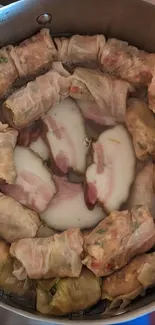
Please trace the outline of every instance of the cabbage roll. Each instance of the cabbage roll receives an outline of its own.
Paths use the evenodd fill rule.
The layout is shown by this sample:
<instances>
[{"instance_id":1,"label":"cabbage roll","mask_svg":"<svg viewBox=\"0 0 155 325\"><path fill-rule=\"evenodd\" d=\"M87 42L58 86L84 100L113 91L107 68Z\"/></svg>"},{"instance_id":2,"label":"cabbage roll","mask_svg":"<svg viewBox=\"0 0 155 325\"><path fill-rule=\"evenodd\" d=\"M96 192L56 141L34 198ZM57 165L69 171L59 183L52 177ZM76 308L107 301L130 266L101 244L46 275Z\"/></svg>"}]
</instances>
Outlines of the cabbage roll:
<instances>
[{"instance_id":1,"label":"cabbage roll","mask_svg":"<svg viewBox=\"0 0 155 325\"><path fill-rule=\"evenodd\" d=\"M150 65L148 59L148 55L146 52L138 50L137 47L129 46L127 42L110 38L106 43L102 51L99 52L99 61L101 69L105 72L107 72L127 81L132 84L136 86L147 86L152 78L152 62Z\"/></svg>"},{"instance_id":2,"label":"cabbage roll","mask_svg":"<svg viewBox=\"0 0 155 325\"><path fill-rule=\"evenodd\" d=\"M76 99L83 100L82 103L79 101L77 102L85 118L92 120L100 124L107 125L114 125L118 122L122 122L125 120L126 106L127 97L129 92L132 91L132 87L128 82L120 80L103 73L99 71L81 68L76 68L74 74L69 78L71 81L70 96ZM83 104L85 100L85 105Z\"/></svg>"},{"instance_id":3,"label":"cabbage roll","mask_svg":"<svg viewBox=\"0 0 155 325\"><path fill-rule=\"evenodd\" d=\"M13 48L12 46L8 46L6 47L2 47L4 48L0 49L0 97L2 97L7 94L13 83L15 82L18 77L18 72L14 63L10 55L11 52Z\"/></svg>"},{"instance_id":4,"label":"cabbage roll","mask_svg":"<svg viewBox=\"0 0 155 325\"><path fill-rule=\"evenodd\" d=\"M17 176L16 174L16 170L14 162L13 152L16 144L18 132L14 129L13 128L9 128L8 125L4 124L3 125L0 121L0 183L6 183L11 184L15 182Z\"/></svg>"},{"instance_id":5,"label":"cabbage roll","mask_svg":"<svg viewBox=\"0 0 155 325\"><path fill-rule=\"evenodd\" d=\"M125 122L129 132L132 135L135 152L136 155L139 160L147 160L151 155L154 159L155 157L155 119L154 115L150 110L146 103L141 100L134 98L133 98L129 100L128 105Z\"/></svg>"},{"instance_id":6,"label":"cabbage roll","mask_svg":"<svg viewBox=\"0 0 155 325\"><path fill-rule=\"evenodd\" d=\"M39 228L40 224L40 221L38 216L34 211L24 208L21 204L17 202L12 198L8 196L6 196L0 193L0 236L9 243L11 243L23 238L26 238L35 237Z\"/></svg>"},{"instance_id":7,"label":"cabbage roll","mask_svg":"<svg viewBox=\"0 0 155 325\"><path fill-rule=\"evenodd\" d=\"M98 65L98 52L103 50L106 41L104 36L102 35L87 36L79 35L73 35L72 37L68 38L54 38L54 40L58 50L57 53L57 61L61 61L67 65L69 67L73 67L77 65L89 67L93 67Z\"/></svg>"},{"instance_id":8,"label":"cabbage roll","mask_svg":"<svg viewBox=\"0 0 155 325\"><path fill-rule=\"evenodd\" d=\"M43 116L53 105L60 102L60 100L67 96L69 92L70 81L69 79L59 75L57 72L51 70L45 74L38 77L33 81L29 82L26 86L24 86L17 90L10 96L7 99L3 104L3 112L5 117L9 124L18 129L20 129L24 127Z\"/></svg>"},{"instance_id":9,"label":"cabbage roll","mask_svg":"<svg viewBox=\"0 0 155 325\"><path fill-rule=\"evenodd\" d=\"M5 290L5 292L12 293L14 293L18 295L23 295L28 289L29 288L28 281L20 281L12 274L13 270L13 260L9 253L9 245L7 244L2 240L0 240L0 288Z\"/></svg>"},{"instance_id":10,"label":"cabbage roll","mask_svg":"<svg viewBox=\"0 0 155 325\"><path fill-rule=\"evenodd\" d=\"M16 67L17 68L19 77L27 77L31 76L44 69L50 67L50 65L54 59L56 55L57 51L55 47L51 37L50 36L50 30L45 28L40 30L40 32L25 40L18 45L13 48L10 54L11 54L13 60Z\"/></svg>"},{"instance_id":11,"label":"cabbage roll","mask_svg":"<svg viewBox=\"0 0 155 325\"><path fill-rule=\"evenodd\" d=\"M111 301L110 309L119 306L124 307L131 302L131 300L135 298L139 295L143 293L145 289L155 284L155 253L148 254L144 254L136 257L127 265L125 267L104 279L102 285L102 299L107 299Z\"/></svg>"},{"instance_id":12,"label":"cabbage roll","mask_svg":"<svg viewBox=\"0 0 155 325\"><path fill-rule=\"evenodd\" d=\"M83 262L97 277L102 276L106 276L121 268L127 264L133 257L137 255L148 251L154 245L155 241L155 227L153 219L147 209L143 207L136 209L132 209L131 214L127 211L114 211L97 226L86 238L84 243L85 257Z\"/></svg>"},{"instance_id":13,"label":"cabbage roll","mask_svg":"<svg viewBox=\"0 0 155 325\"><path fill-rule=\"evenodd\" d=\"M150 161L138 172L135 178L133 185L131 189L128 205L128 206L130 209L134 207L145 206L147 206L150 211L152 211L153 206L154 196L153 182L154 172L153 163Z\"/></svg>"},{"instance_id":14,"label":"cabbage roll","mask_svg":"<svg viewBox=\"0 0 155 325\"><path fill-rule=\"evenodd\" d=\"M100 280L95 277L92 272L85 268L84 267L79 278L71 278L59 279L59 278L52 280L51 279L47 280L42 280L38 281L37 288L37 302L36 309L40 312L44 314L57 316L64 315L69 313L78 312L92 306L97 303L101 296Z\"/></svg>"},{"instance_id":15,"label":"cabbage roll","mask_svg":"<svg viewBox=\"0 0 155 325\"><path fill-rule=\"evenodd\" d=\"M81 274L82 264L80 256L83 250L83 239L79 229L73 228L75 229L70 229L60 234L56 234L53 236L46 238L35 238L23 239L16 242L11 245L10 252L13 257L19 262L14 264L14 270L13 274L19 279L26 279L27 276L32 279L42 279L40 278L48 279L52 277L77 277Z\"/></svg>"}]
</instances>

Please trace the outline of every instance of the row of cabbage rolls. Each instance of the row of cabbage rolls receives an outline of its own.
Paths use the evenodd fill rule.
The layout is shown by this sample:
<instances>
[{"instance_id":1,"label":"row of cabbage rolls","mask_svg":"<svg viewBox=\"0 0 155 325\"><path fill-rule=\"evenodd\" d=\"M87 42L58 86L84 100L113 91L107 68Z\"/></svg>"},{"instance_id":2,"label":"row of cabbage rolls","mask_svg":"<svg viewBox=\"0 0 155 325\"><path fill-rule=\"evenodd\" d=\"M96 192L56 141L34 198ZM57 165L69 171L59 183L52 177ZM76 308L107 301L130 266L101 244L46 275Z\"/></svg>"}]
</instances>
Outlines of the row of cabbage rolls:
<instances>
[{"instance_id":1,"label":"row of cabbage rolls","mask_svg":"<svg viewBox=\"0 0 155 325\"><path fill-rule=\"evenodd\" d=\"M155 255L153 251L155 243L154 205L155 171L153 162L155 157L155 99L154 74L155 54L150 54L131 46L126 42L114 39L106 40L103 35L87 36L74 35L70 38L51 38L49 30L43 29L37 34L15 46L10 45L0 49L0 95L1 99L0 126L0 286L6 292L24 296L34 289L36 293L36 309L43 314L54 315L64 315L83 310L92 306L102 299L108 300L111 308L128 304L134 298L144 293L147 288L155 285Z\"/></svg>"}]
</instances>

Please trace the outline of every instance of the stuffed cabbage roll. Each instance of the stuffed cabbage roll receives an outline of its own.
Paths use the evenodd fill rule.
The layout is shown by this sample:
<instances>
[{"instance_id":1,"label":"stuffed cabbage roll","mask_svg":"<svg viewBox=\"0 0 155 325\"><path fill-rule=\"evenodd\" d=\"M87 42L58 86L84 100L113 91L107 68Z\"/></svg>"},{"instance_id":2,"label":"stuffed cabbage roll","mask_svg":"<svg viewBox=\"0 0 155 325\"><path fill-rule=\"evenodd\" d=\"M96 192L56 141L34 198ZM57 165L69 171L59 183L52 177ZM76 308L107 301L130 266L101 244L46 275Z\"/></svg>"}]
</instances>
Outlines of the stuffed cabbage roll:
<instances>
[{"instance_id":1,"label":"stuffed cabbage roll","mask_svg":"<svg viewBox=\"0 0 155 325\"><path fill-rule=\"evenodd\" d=\"M130 208L142 206L147 206L150 211L152 211L153 206L154 196L153 182L154 172L153 163L151 162L149 162L138 172L136 176L132 187L128 204L129 209Z\"/></svg>"},{"instance_id":2,"label":"stuffed cabbage roll","mask_svg":"<svg viewBox=\"0 0 155 325\"><path fill-rule=\"evenodd\" d=\"M121 125L114 126L114 128L107 130L100 135L97 141L93 143L93 163L87 168L86 175L86 187L85 191L86 195L86 201L88 205L94 205L97 201L109 212L119 208L121 204L127 200L129 193L130 187L133 181L135 172L135 157L131 141L129 136L125 128Z\"/></svg>"},{"instance_id":3,"label":"stuffed cabbage roll","mask_svg":"<svg viewBox=\"0 0 155 325\"><path fill-rule=\"evenodd\" d=\"M115 39L108 39L102 51L99 52L99 60L101 69L105 72L107 72L127 81L132 84L136 86L147 86L152 78L152 68L148 61L148 54L144 52L139 50L135 47L129 46L127 42Z\"/></svg>"},{"instance_id":4,"label":"stuffed cabbage roll","mask_svg":"<svg viewBox=\"0 0 155 325\"><path fill-rule=\"evenodd\" d=\"M11 184L15 182L16 178L16 170L14 162L13 152L16 144L18 133L15 129L7 127L9 126L5 124L2 124L0 121L0 183L6 183Z\"/></svg>"},{"instance_id":5,"label":"stuffed cabbage roll","mask_svg":"<svg viewBox=\"0 0 155 325\"><path fill-rule=\"evenodd\" d=\"M98 65L98 61L97 58L99 50L102 52L103 49L106 41L104 36L102 35L87 36L79 35L73 35L72 37L68 38L54 38L54 40L58 50L57 55L57 61L61 61L70 67L78 65L83 66L89 67L93 67Z\"/></svg>"},{"instance_id":6,"label":"stuffed cabbage roll","mask_svg":"<svg viewBox=\"0 0 155 325\"><path fill-rule=\"evenodd\" d=\"M84 267L79 278L71 278L48 280L42 280L38 281L37 286L37 302L36 309L43 314L59 316L71 313L80 311L90 307L97 303L101 297L100 280L95 277L92 272L85 268Z\"/></svg>"},{"instance_id":7,"label":"stuffed cabbage roll","mask_svg":"<svg viewBox=\"0 0 155 325\"><path fill-rule=\"evenodd\" d=\"M83 262L97 277L102 276L106 276L121 268L127 264L133 257L137 255L148 251L154 245L155 241L155 227L154 222L152 217L146 208L142 207L137 209L132 209L131 214L127 211L114 211L97 226L86 238L84 245L84 249L86 253L86 255Z\"/></svg>"},{"instance_id":8,"label":"stuffed cabbage roll","mask_svg":"<svg viewBox=\"0 0 155 325\"><path fill-rule=\"evenodd\" d=\"M70 78L71 81L70 96L76 99L82 100L87 102L84 107L84 102L80 103L80 100L78 103L80 107L85 118L93 120L98 123L106 125L113 125L119 122L123 122L125 118L126 108L126 103L128 94L132 89L131 85L125 81L120 80L103 73L99 71L81 68L76 68L74 74Z\"/></svg>"},{"instance_id":9,"label":"stuffed cabbage roll","mask_svg":"<svg viewBox=\"0 0 155 325\"><path fill-rule=\"evenodd\" d=\"M138 99L134 98L133 98L129 100L128 105L126 116L126 125L133 138L133 143L136 155L139 160L143 160L148 159L151 155L154 159L155 157L155 118L153 114L149 109L149 108L146 103Z\"/></svg>"},{"instance_id":10,"label":"stuffed cabbage roll","mask_svg":"<svg viewBox=\"0 0 155 325\"><path fill-rule=\"evenodd\" d=\"M135 257L130 263L120 270L115 272L115 273L110 275L103 280L102 289L102 299L107 299L111 301L110 309L119 306L124 307L128 304L135 298L141 294L145 292L144 290L153 285L155 285L155 253L151 253L149 254L145 254Z\"/></svg>"},{"instance_id":11,"label":"stuffed cabbage roll","mask_svg":"<svg viewBox=\"0 0 155 325\"><path fill-rule=\"evenodd\" d=\"M42 159L38 156L34 154L35 153L28 148L25 148L20 146L16 146L14 153L14 160L16 168L17 174L17 178L15 184L8 185L1 185L0 188L3 193L10 196L22 204L29 208L34 210L39 213L43 212L47 207L56 192L56 187L52 177L52 172L48 170L46 166L43 163Z\"/></svg>"},{"instance_id":12,"label":"stuffed cabbage roll","mask_svg":"<svg viewBox=\"0 0 155 325\"><path fill-rule=\"evenodd\" d=\"M27 39L22 42L17 46L14 47L11 52L11 55L18 72L19 77L26 77L31 76L44 69L50 67L51 62L53 61L56 55L57 51L55 47L51 37L50 36L50 30L45 28L40 30L40 32Z\"/></svg>"},{"instance_id":13,"label":"stuffed cabbage roll","mask_svg":"<svg viewBox=\"0 0 155 325\"><path fill-rule=\"evenodd\" d=\"M0 237L7 241L9 243L11 243L18 240L22 238L26 238L35 237L39 228L40 224L40 221L38 216L34 211L24 208L21 204L17 202L12 198L8 196L6 196L0 193Z\"/></svg>"},{"instance_id":14,"label":"stuffed cabbage roll","mask_svg":"<svg viewBox=\"0 0 155 325\"><path fill-rule=\"evenodd\" d=\"M10 55L11 52L13 47L12 46L8 46L1 49L0 50L0 98L4 96L9 90L15 81L18 77L18 73L13 61Z\"/></svg>"},{"instance_id":15,"label":"stuffed cabbage roll","mask_svg":"<svg viewBox=\"0 0 155 325\"><path fill-rule=\"evenodd\" d=\"M45 74L38 77L33 81L29 82L26 86L24 86L17 90L10 96L7 99L3 104L3 112L5 117L9 124L18 129L20 129L24 127L43 116L53 105L60 102L60 100L67 96L69 91L70 81L69 79L59 75L57 72L51 70Z\"/></svg>"},{"instance_id":16,"label":"stuffed cabbage roll","mask_svg":"<svg viewBox=\"0 0 155 325\"><path fill-rule=\"evenodd\" d=\"M96 206L93 210L89 210L85 204L84 193L82 184L75 184L68 182L65 177L58 177L54 176L54 180L57 188L57 192L54 198L52 199L47 208L40 216L41 219L46 222L46 224L55 229L61 231L65 230L72 227L78 227L81 229L88 229L94 226L105 217L105 215L101 207Z\"/></svg>"},{"instance_id":17,"label":"stuffed cabbage roll","mask_svg":"<svg viewBox=\"0 0 155 325\"><path fill-rule=\"evenodd\" d=\"M42 279L40 278L48 279L54 277L77 277L81 274L82 264L80 256L83 250L83 239L79 229L73 228L75 229L70 229L60 234L56 234L53 236L46 238L33 238L23 239L16 242L11 245L10 252L13 257L20 263L14 265L14 270L13 274L19 279L26 279L27 276L32 279Z\"/></svg>"},{"instance_id":18,"label":"stuffed cabbage roll","mask_svg":"<svg viewBox=\"0 0 155 325\"><path fill-rule=\"evenodd\" d=\"M68 169L72 169L80 173L84 173L86 168L86 158L88 151L90 142L87 138L85 130L84 121L81 113L75 102L71 99L65 99L64 101L50 109L48 113L44 116L43 120L47 127L47 131L46 136L47 140L56 168L60 173L64 174L68 173Z\"/></svg>"},{"instance_id":19,"label":"stuffed cabbage roll","mask_svg":"<svg viewBox=\"0 0 155 325\"><path fill-rule=\"evenodd\" d=\"M9 245L7 244L2 240L0 240L0 288L5 290L5 292L12 293L14 293L18 295L22 295L26 293L29 288L28 282L27 280L27 284L25 281L20 281L12 274L13 270L13 260L10 254L9 253Z\"/></svg>"}]
</instances>

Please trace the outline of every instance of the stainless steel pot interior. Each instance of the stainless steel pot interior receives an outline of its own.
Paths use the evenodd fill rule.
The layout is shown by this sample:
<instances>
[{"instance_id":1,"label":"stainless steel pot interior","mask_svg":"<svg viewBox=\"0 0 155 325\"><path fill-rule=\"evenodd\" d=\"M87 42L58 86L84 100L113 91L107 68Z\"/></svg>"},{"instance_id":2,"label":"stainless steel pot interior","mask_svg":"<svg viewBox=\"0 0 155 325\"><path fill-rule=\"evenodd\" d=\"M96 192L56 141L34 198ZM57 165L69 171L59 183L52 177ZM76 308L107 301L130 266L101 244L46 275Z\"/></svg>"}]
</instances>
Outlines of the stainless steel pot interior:
<instances>
[{"instance_id":1,"label":"stainless steel pot interior","mask_svg":"<svg viewBox=\"0 0 155 325\"><path fill-rule=\"evenodd\" d=\"M146 1L140 0L65 0L22 0L16 1L2 0L1 5L7 5L0 9L0 46L17 43L35 33L45 25L38 24L38 17L45 13L51 15L51 20L45 26L51 30L51 34L58 36L76 34L93 34L102 33L106 36L110 37L114 37L125 40L134 45L150 52L155 52L155 0L150 0ZM57 324L78 323L84 324L90 322L93 324L114 324L124 322L151 312L155 310L155 290L150 290L145 297L139 299L131 305L128 309L116 314L103 315L101 312L104 306L102 305L93 310L91 314L72 317L72 319L64 318L45 317L25 307L23 302L13 300L0 291L0 307L7 309L34 320L57 323ZM11 1L12 4L8 5Z\"/></svg>"}]
</instances>

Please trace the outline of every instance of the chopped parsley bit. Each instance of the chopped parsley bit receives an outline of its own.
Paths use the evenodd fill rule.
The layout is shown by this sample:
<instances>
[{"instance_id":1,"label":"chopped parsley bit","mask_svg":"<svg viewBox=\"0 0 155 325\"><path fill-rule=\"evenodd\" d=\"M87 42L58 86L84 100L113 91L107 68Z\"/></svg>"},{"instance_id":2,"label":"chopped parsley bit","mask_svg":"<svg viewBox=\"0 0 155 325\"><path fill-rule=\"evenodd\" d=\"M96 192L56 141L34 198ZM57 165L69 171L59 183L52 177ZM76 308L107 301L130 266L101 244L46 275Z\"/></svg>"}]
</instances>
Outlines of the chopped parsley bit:
<instances>
[{"instance_id":1,"label":"chopped parsley bit","mask_svg":"<svg viewBox=\"0 0 155 325\"><path fill-rule=\"evenodd\" d=\"M106 232L108 230L104 229L100 229L96 232L99 234L102 234Z\"/></svg>"},{"instance_id":2,"label":"chopped parsley bit","mask_svg":"<svg viewBox=\"0 0 155 325\"><path fill-rule=\"evenodd\" d=\"M8 61L9 60L5 57L0 57L0 63L7 63Z\"/></svg>"}]
</instances>

